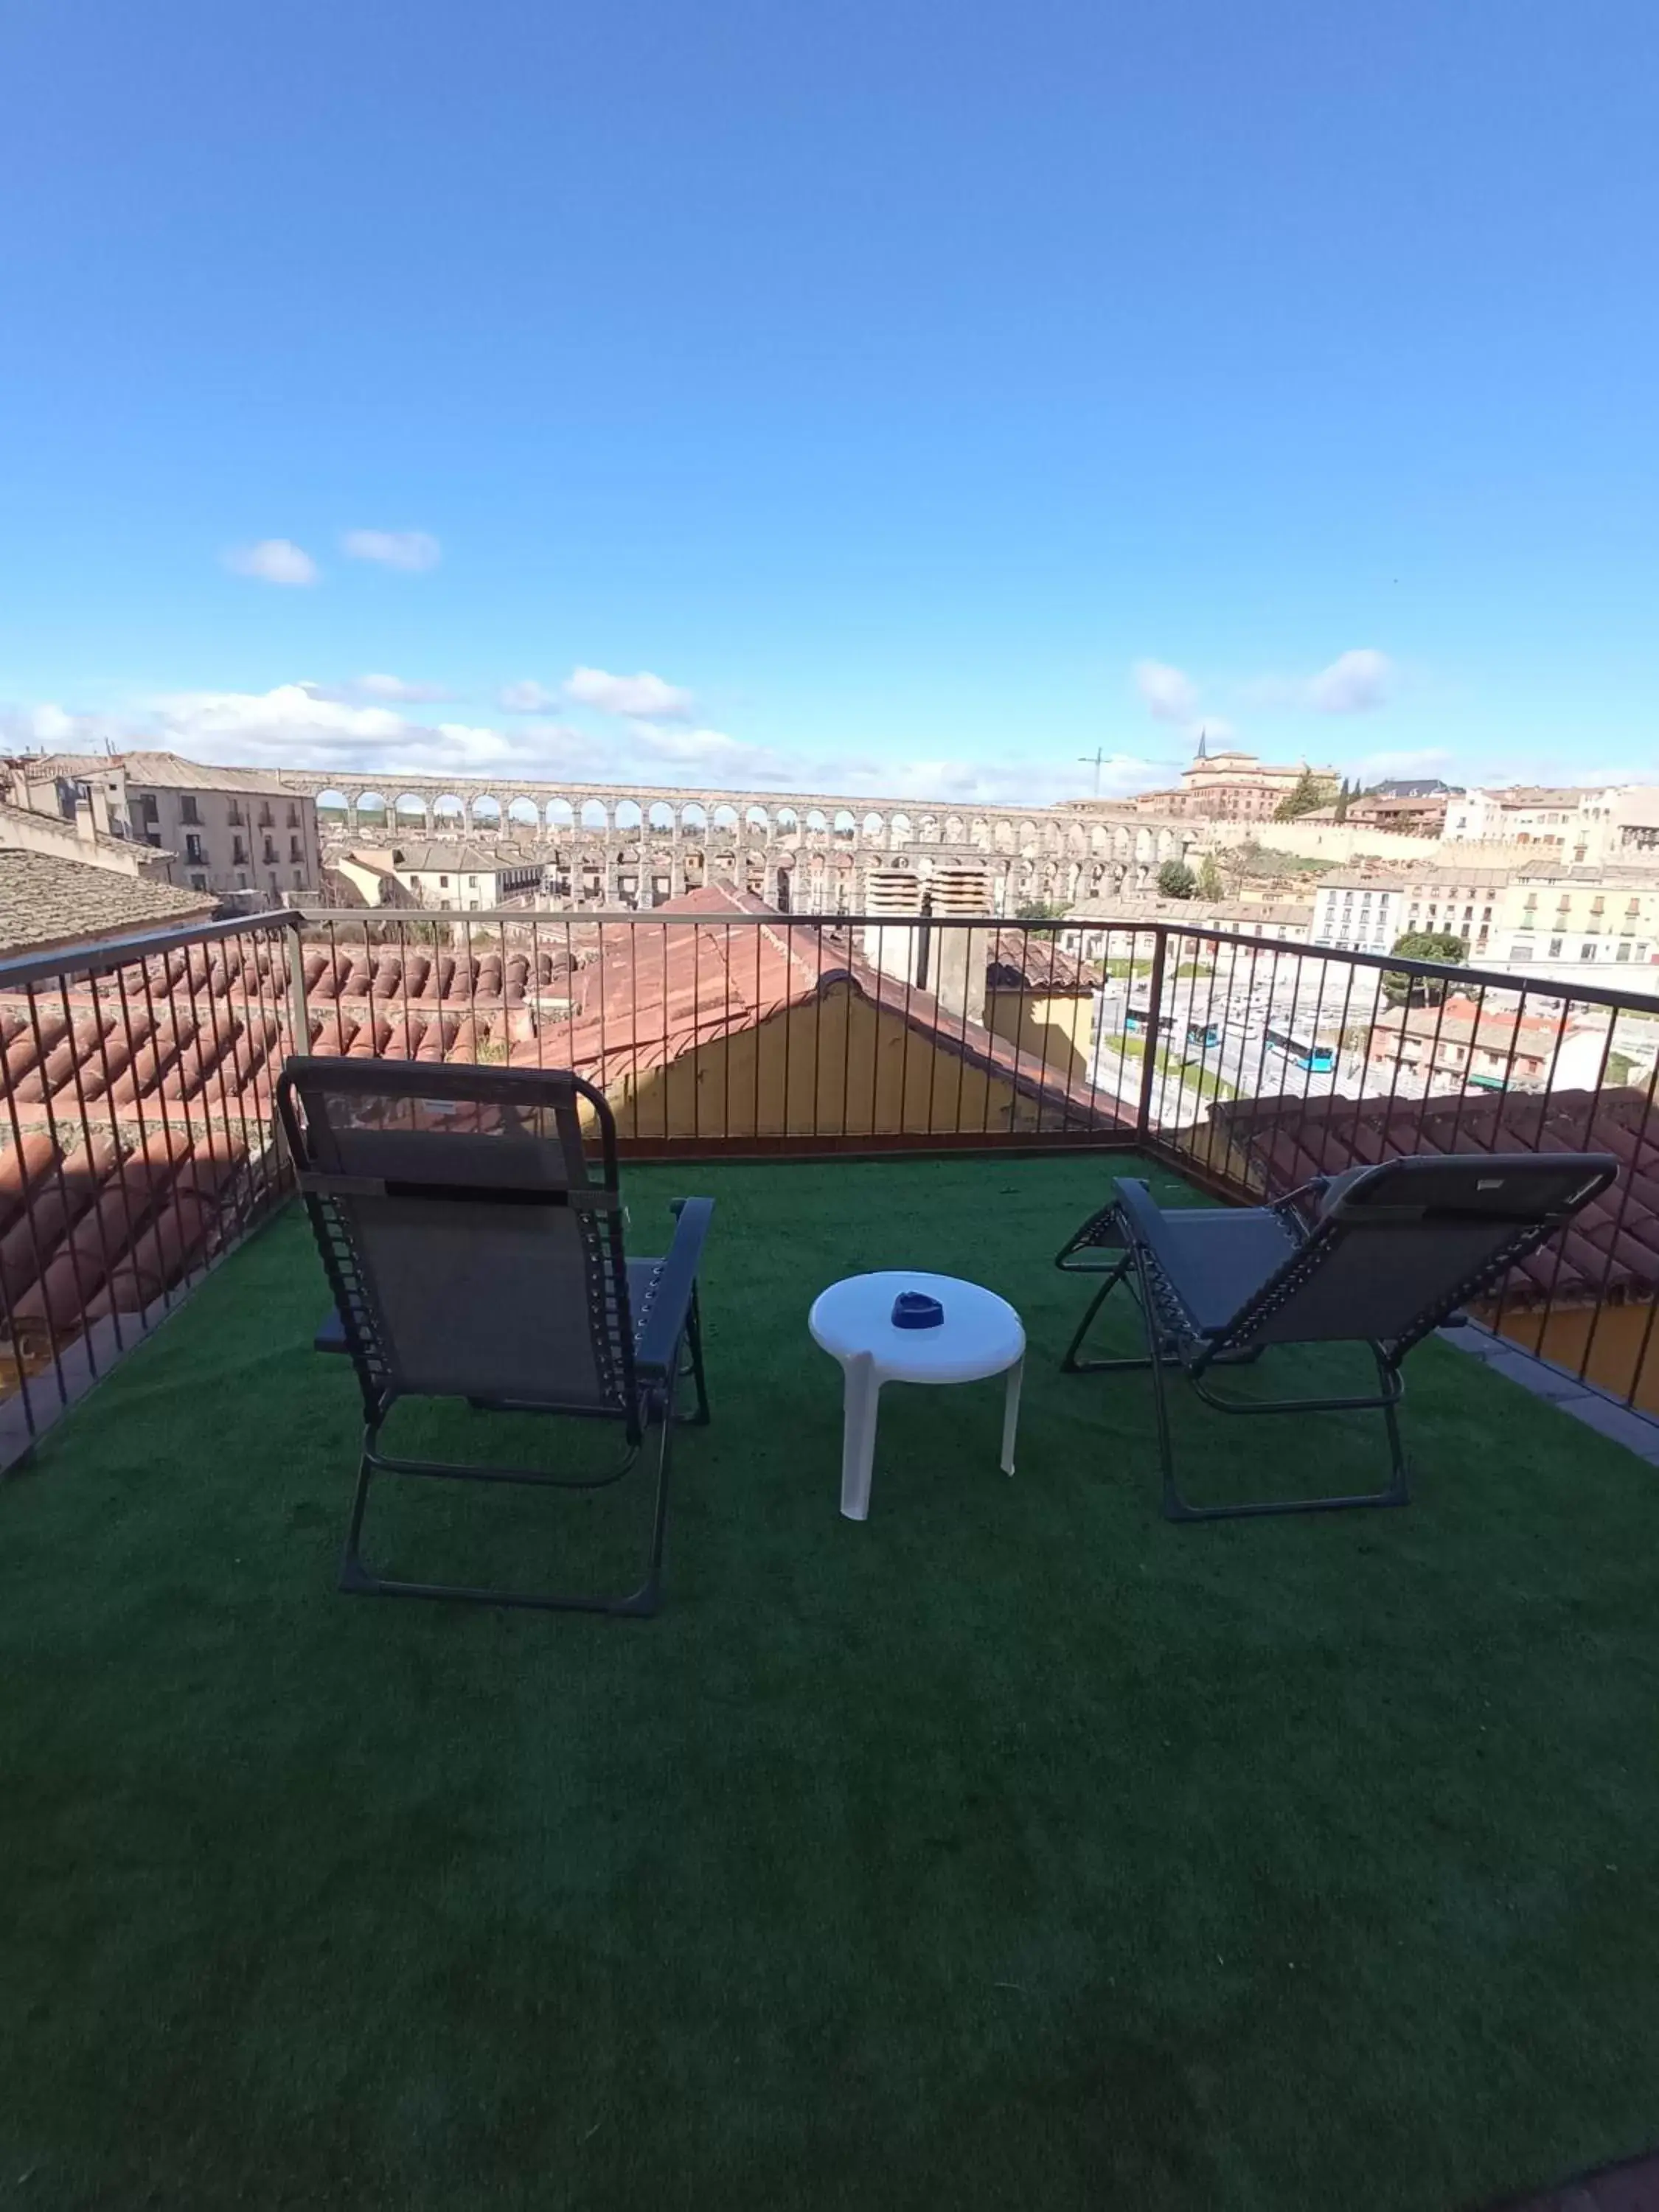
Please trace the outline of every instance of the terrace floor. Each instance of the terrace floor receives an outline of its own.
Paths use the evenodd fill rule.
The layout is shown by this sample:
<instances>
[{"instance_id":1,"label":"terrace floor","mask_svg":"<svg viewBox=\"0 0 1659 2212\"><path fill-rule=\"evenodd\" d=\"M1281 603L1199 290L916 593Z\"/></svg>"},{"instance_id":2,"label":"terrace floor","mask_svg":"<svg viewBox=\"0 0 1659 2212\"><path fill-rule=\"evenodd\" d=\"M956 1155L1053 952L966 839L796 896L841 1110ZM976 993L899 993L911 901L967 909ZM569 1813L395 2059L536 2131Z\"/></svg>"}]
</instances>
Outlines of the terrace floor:
<instances>
[{"instance_id":1,"label":"terrace floor","mask_svg":"<svg viewBox=\"0 0 1659 2212\"><path fill-rule=\"evenodd\" d=\"M1659 2134L1659 1763L1654 1471L1440 1344L1415 1356L1405 1414L1418 1491L1408 1511L1176 1528L1159 1521L1144 1382L1054 1372L1081 1291L1048 1262L1123 1157L629 1170L635 1246L679 1188L717 1197L705 1290L715 1425L682 1434L665 1611L646 1624L340 1598L331 1586L356 1440L351 1374L307 1349L325 1297L304 1220L290 1212L252 1241L52 1435L0 1497L7 1971L0 1978L0 2203L43 2207L824 2207L1442 2208L1483 2206L1641 2149ZM1017 1302L1031 1340L1018 1477L996 1471L1001 1386L887 1393L871 1521L838 1517L839 1376L804 1330L811 1296L842 1273L907 1263L975 1276ZM514 1571L629 1555L629 1501L404 1486L372 1546L386 1565ZM1181 1436L1212 1486L1355 1479L1381 1462L1362 1419L1228 1424L1181 1405Z\"/></svg>"}]
</instances>

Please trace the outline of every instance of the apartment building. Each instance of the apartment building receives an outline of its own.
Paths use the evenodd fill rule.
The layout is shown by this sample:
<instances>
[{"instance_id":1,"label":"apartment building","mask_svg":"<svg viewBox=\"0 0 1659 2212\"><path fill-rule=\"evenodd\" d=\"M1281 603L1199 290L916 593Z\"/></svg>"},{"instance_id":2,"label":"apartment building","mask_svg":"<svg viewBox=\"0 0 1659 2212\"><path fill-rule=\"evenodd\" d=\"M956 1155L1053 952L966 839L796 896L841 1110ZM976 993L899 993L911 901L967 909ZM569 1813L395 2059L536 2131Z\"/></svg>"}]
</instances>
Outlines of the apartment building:
<instances>
[{"instance_id":1,"label":"apartment building","mask_svg":"<svg viewBox=\"0 0 1659 2212\"><path fill-rule=\"evenodd\" d=\"M459 911L488 911L538 885L545 864L543 860L457 842L427 839L367 854L360 851L352 857L388 865L398 883L425 907Z\"/></svg>"},{"instance_id":2,"label":"apartment building","mask_svg":"<svg viewBox=\"0 0 1659 2212\"><path fill-rule=\"evenodd\" d=\"M1584 970L1597 967L1651 967L1659 957L1659 872L1620 876L1615 870L1588 870L1520 878L1510 883L1498 896L1498 934L1494 951L1500 965Z\"/></svg>"},{"instance_id":3,"label":"apartment building","mask_svg":"<svg viewBox=\"0 0 1659 2212\"><path fill-rule=\"evenodd\" d=\"M0 849L39 853L101 868L129 878L167 884L173 855L131 837L126 819L125 775L119 762L105 756L56 754L10 757L0 768L5 796L0 799Z\"/></svg>"},{"instance_id":4,"label":"apartment building","mask_svg":"<svg viewBox=\"0 0 1659 2212\"><path fill-rule=\"evenodd\" d=\"M1298 946L1308 942L1314 915L1312 904L1297 901L1206 900L1199 896L1188 901L1149 898L1083 901L1069 910L1059 929L1059 943L1073 957L1092 963L1109 957L1150 957L1146 945L1133 946L1135 927L1156 921L1180 929L1213 931L1258 939L1264 942Z\"/></svg>"},{"instance_id":5,"label":"apartment building","mask_svg":"<svg viewBox=\"0 0 1659 2212\"><path fill-rule=\"evenodd\" d=\"M269 905L315 890L321 880L321 868L315 805L311 797L288 792L272 777L251 769L206 766L167 752L130 751L119 757L125 779L125 805L129 833L141 842L172 853L171 880L194 890Z\"/></svg>"},{"instance_id":6,"label":"apartment building","mask_svg":"<svg viewBox=\"0 0 1659 2212\"><path fill-rule=\"evenodd\" d=\"M1587 794L1578 789L1518 786L1493 790L1473 789L1456 795L1448 802L1443 834L1447 841L1550 845L1568 855L1581 823L1581 801Z\"/></svg>"},{"instance_id":7,"label":"apartment building","mask_svg":"<svg viewBox=\"0 0 1659 2212\"><path fill-rule=\"evenodd\" d=\"M1501 1007L1454 995L1439 1006L1411 1006L1378 1012L1367 1037L1366 1050L1370 1064L1389 1083L1401 1073L1431 1091L1566 1090L1595 1086L1604 1055L1606 1026L1524 1012L1519 1004Z\"/></svg>"},{"instance_id":8,"label":"apartment building","mask_svg":"<svg viewBox=\"0 0 1659 2212\"><path fill-rule=\"evenodd\" d=\"M1335 768L1310 768L1305 762L1290 765L1264 762L1249 752L1231 750L1212 753L1201 745L1199 755L1182 773L1181 784L1173 790L1139 794L1133 803L1138 811L1168 817L1228 822L1270 820L1279 804L1297 789L1304 775L1310 772L1335 794L1340 779Z\"/></svg>"},{"instance_id":9,"label":"apartment building","mask_svg":"<svg viewBox=\"0 0 1659 2212\"><path fill-rule=\"evenodd\" d=\"M1341 950L1389 951L1401 934L1420 933L1450 934L1464 939L1470 960L1478 963L1493 950L1495 930L1500 927L1499 895L1510 878L1510 871L1441 867L1389 878L1369 875L1337 875L1321 884L1315 896L1312 942Z\"/></svg>"}]
</instances>

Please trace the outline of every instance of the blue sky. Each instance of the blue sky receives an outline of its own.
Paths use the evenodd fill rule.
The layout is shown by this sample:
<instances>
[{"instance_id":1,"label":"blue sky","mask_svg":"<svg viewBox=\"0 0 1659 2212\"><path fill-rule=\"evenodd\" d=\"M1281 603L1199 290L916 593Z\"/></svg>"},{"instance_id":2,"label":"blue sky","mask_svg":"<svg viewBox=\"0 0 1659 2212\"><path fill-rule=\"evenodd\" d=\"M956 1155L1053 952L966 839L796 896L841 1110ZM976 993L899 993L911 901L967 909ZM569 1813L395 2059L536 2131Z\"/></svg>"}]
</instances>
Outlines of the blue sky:
<instances>
[{"instance_id":1,"label":"blue sky","mask_svg":"<svg viewBox=\"0 0 1659 2212\"><path fill-rule=\"evenodd\" d=\"M1105 747L1107 791L1168 781L1203 723L1269 755L1476 780L1659 773L1658 169L1651 132L1659 15L1648 0L1107 4L732 4L163 1L12 0L0 39L8 102L0 145L0 702L26 742L141 735L213 756L374 769L507 769L1044 799L1090 787L1078 757Z\"/></svg>"}]
</instances>

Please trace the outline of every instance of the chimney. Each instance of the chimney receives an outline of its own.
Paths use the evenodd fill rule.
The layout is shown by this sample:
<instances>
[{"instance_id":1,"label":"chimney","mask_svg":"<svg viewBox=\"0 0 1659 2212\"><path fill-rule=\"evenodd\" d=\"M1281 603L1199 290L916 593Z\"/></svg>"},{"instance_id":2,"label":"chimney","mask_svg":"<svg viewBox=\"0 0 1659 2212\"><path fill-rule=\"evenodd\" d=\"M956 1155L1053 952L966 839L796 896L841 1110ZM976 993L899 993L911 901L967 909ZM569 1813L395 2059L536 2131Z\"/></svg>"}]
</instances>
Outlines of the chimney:
<instances>
[{"instance_id":1,"label":"chimney","mask_svg":"<svg viewBox=\"0 0 1659 2212\"><path fill-rule=\"evenodd\" d=\"M931 939L932 991L947 1013L975 1024L983 1023L988 964L996 930L989 920L988 885L983 870L970 865L938 868L930 878L926 890L926 904L935 921L963 924L985 917L986 927L948 927L927 932Z\"/></svg>"},{"instance_id":2,"label":"chimney","mask_svg":"<svg viewBox=\"0 0 1659 2212\"><path fill-rule=\"evenodd\" d=\"M925 879L906 868L885 866L874 869L866 879L864 904L872 920L861 933L863 956L883 974L933 995L949 1015L978 1024L983 1019L987 969L995 926L990 918L988 881L981 868L968 866L939 867ZM984 928L933 926L968 922L984 917Z\"/></svg>"},{"instance_id":3,"label":"chimney","mask_svg":"<svg viewBox=\"0 0 1659 2212\"><path fill-rule=\"evenodd\" d=\"M77 797L75 804L74 829L77 842L88 846L94 844L97 834L92 804L89 799Z\"/></svg>"}]
</instances>

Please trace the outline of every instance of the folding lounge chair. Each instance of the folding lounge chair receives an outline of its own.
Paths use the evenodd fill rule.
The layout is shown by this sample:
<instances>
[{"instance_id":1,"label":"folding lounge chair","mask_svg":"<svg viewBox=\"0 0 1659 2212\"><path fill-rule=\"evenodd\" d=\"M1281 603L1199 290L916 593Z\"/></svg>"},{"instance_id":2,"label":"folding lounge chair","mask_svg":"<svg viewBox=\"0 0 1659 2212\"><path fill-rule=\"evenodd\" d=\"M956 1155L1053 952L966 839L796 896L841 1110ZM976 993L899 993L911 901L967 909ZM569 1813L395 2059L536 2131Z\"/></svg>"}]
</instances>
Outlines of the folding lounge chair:
<instances>
[{"instance_id":1,"label":"folding lounge chair","mask_svg":"<svg viewBox=\"0 0 1659 2212\"><path fill-rule=\"evenodd\" d=\"M677 1419L708 1421L696 1277L713 1201L679 1200L671 1249L664 1260L625 1260L613 1119L603 1095L569 1073L305 1057L290 1059L278 1085L278 1108L337 1308L335 1335L353 1360L366 1425L341 1574L343 1589L623 1613L653 1613L659 1599L672 1428ZM470 1587L383 1579L364 1565L359 1546L372 1478L382 1473L593 1489L621 1481L650 1443L654 1443L657 1486L644 1579L625 1595L524 1595ZM412 1396L465 1398L478 1409L571 1414L614 1423L623 1434L621 1459L596 1475L401 1458L380 1450L380 1430L398 1401ZM696 1412L677 1417L674 1399L684 1364L695 1386ZM600 1158L587 1157L580 1106L591 1109Z\"/></svg>"},{"instance_id":2,"label":"folding lounge chair","mask_svg":"<svg viewBox=\"0 0 1659 2212\"><path fill-rule=\"evenodd\" d=\"M1120 1179L1115 1200L1087 1220L1055 1257L1061 1270L1097 1273L1103 1254L1115 1253L1061 1363L1072 1373L1151 1369L1166 1517L1187 1520L1407 1503L1407 1479L1396 1419L1404 1354L1473 1300L1492 1292L1511 1267L1534 1251L1616 1177L1617 1161L1603 1154L1526 1153L1410 1157L1316 1179L1274 1204L1256 1209L1161 1209L1142 1181ZM1204 1402L1228 1413L1376 1410L1383 1413L1392 1474L1383 1490L1356 1495L1209 1506L1190 1504L1176 1486L1164 1370L1179 1366ZM1212 1386L1212 1370L1254 1360L1266 1346L1318 1342L1364 1342L1376 1362L1375 1395L1289 1399L1242 1398ZM1083 1340L1111 1291L1127 1280L1140 1307L1147 1346L1146 1357L1080 1358Z\"/></svg>"}]
</instances>

